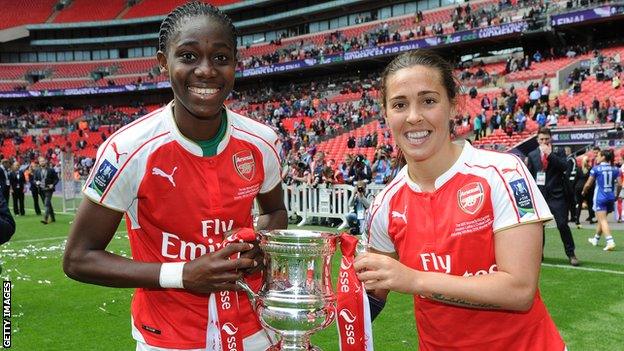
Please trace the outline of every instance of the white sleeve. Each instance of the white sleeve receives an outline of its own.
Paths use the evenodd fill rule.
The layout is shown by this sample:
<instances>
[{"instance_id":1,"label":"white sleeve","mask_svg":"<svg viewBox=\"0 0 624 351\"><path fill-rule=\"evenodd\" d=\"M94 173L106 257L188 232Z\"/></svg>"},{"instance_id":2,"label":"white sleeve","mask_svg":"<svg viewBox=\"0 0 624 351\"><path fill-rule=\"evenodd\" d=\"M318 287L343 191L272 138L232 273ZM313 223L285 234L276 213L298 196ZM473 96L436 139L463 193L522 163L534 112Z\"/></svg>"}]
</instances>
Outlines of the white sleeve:
<instances>
[{"instance_id":1,"label":"white sleeve","mask_svg":"<svg viewBox=\"0 0 624 351\"><path fill-rule=\"evenodd\" d=\"M279 152L281 144L276 133L271 131L270 139L267 140L268 145L267 145L261 149L263 157L264 180L261 186L260 193L266 193L273 189L282 181L281 174L281 162Z\"/></svg>"},{"instance_id":2,"label":"white sleeve","mask_svg":"<svg viewBox=\"0 0 624 351\"><path fill-rule=\"evenodd\" d=\"M100 146L97 153L98 157L83 189L83 193L93 201L111 209L121 212L125 212L130 206L136 195L137 185L139 171L135 169L137 162L132 162L132 159L127 160L124 158L118 163L116 158L116 154L113 149L112 144L105 143Z\"/></svg>"},{"instance_id":3,"label":"white sleeve","mask_svg":"<svg viewBox=\"0 0 624 351\"><path fill-rule=\"evenodd\" d=\"M392 253L396 251L395 247L388 233L389 222L388 218L389 208L388 202L382 203L381 200L382 196L378 195L372 205L367 212L368 221L367 221L368 244L375 250L388 253Z\"/></svg>"},{"instance_id":4,"label":"white sleeve","mask_svg":"<svg viewBox=\"0 0 624 351\"><path fill-rule=\"evenodd\" d=\"M544 198L523 162L518 158L513 156L513 164L509 167L503 168L503 171L498 170L498 176L494 177L491 186L491 197L494 213L494 221L493 228L494 232L506 229L523 223L542 222L551 220L553 217Z\"/></svg>"}]
</instances>

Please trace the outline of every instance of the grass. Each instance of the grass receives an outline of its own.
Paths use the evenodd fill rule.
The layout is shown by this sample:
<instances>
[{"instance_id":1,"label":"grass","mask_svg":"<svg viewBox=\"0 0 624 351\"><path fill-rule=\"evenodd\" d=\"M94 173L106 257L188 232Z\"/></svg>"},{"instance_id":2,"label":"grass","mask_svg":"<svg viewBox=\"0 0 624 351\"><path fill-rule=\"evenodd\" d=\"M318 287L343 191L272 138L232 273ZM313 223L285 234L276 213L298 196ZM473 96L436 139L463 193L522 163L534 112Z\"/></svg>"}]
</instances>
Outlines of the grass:
<instances>
[{"instance_id":1,"label":"grass","mask_svg":"<svg viewBox=\"0 0 624 351\"><path fill-rule=\"evenodd\" d=\"M49 225L39 223L40 218L30 209L25 217L16 217L18 230L11 242L0 247L0 261L4 269L1 275L4 280L11 280L14 286L12 293L12 349L17 350L134 350L135 344L130 333L130 302L133 289L115 289L79 283L67 278L62 271L61 264L64 242L73 216L57 214L57 222ZM547 229L544 265L541 272L540 288L544 301L570 350L617 350L624 345L622 326L624 319L624 275L609 272L568 269L562 245L555 229ZM412 296L391 293L386 308L374 324L374 341L378 350L414 350L418 348L413 315ZM594 231L590 229L574 229L573 233L577 244L577 256L581 259L583 268L624 272L624 251L604 252L585 241ZM333 325L313 336L314 343L325 350L338 350L336 329ZM119 231L109 246L109 251L130 256L125 228L121 225ZM615 231L616 242L624 244L624 231ZM334 259L334 274L339 260Z\"/></svg>"}]
</instances>

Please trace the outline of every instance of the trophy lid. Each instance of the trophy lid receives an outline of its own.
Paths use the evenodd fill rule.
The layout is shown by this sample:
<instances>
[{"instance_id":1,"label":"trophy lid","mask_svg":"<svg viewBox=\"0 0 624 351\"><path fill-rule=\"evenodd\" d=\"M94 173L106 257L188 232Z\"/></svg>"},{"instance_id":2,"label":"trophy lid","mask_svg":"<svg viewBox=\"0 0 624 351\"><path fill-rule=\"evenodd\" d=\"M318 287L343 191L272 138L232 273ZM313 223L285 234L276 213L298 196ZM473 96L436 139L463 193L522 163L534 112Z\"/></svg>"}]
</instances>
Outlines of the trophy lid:
<instances>
[{"instance_id":1,"label":"trophy lid","mask_svg":"<svg viewBox=\"0 0 624 351\"><path fill-rule=\"evenodd\" d=\"M302 239L332 239L337 237L341 234L337 233L327 232L307 230L295 229L282 229L284 230L279 230L261 231L259 232L263 237L279 239L280 238L286 239L290 238L295 239L297 238Z\"/></svg>"},{"instance_id":2,"label":"trophy lid","mask_svg":"<svg viewBox=\"0 0 624 351\"><path fill-rule=\"evenodd\" d=\"M290 230L288 229L284 230L258 231L261 238L260 246L268 252L284 252L300 254L325 253L326 251L330 253L334 251L337 239L341 235L337 233L307 230Z\"/></svg>"}]
</instances>

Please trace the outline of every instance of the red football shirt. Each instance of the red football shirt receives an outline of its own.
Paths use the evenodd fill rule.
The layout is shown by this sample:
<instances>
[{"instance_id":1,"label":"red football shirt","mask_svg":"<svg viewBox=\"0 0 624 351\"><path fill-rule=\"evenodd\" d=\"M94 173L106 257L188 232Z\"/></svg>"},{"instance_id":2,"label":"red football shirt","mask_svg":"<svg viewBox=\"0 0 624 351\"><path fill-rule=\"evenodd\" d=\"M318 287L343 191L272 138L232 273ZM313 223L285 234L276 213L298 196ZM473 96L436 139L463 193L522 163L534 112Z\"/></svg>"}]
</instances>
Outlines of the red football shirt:
<instances>
[{"instance_id":1,"label":"red football shirt","mask_svg":"<svg viewBox=\"0 0 624 351\"><path fill-rule=\"evenodd\" d=\"M215 245L223 240L223 234L233 228L252 227L252 204L257 194L267 192L280 184L280 162L277 150L277 134L267 126L227 110L227 129L214 157L203 157L200 146L186 138L179 132L174 120L170 104L124 127L110 137L98 150L97 161L83 191L92 201L125 214L133 260L145 262L169 262L188 261L215 250ZM209 296L193 294L179 289L148 289L138 288L132 302L133 336L138 340L157 347L186 349L205 348L208 323ZM247 318L237 321L236 330L257 343L255 336L260 327L245 294L241 292L237 294L240 307Z\"/></svg>"},{"instance_id":2,"label":"red football shirt","mask_svg":"<svg viewBox=\"0 0 624 351\"><path fill-rule=\"evenodd\" d=\"M375 199L370 211L369 228L371 246L380 251L398 253L401 262L412 269L464 276L489 274L497 270L494 247L495 232L525 223L548 221L552 218L549 208L525 166L516 156L475 149L466 142L461 155L450 169L435 181L435 192L422 192L417 184L409 179L406 166L397 176ZM508 311L464 308L442 303L418 296L414 296L420 350L519 350L564 350L564 344L538 293L536 293L531 309L524 313Z\"/></svg>"}]
</instances>

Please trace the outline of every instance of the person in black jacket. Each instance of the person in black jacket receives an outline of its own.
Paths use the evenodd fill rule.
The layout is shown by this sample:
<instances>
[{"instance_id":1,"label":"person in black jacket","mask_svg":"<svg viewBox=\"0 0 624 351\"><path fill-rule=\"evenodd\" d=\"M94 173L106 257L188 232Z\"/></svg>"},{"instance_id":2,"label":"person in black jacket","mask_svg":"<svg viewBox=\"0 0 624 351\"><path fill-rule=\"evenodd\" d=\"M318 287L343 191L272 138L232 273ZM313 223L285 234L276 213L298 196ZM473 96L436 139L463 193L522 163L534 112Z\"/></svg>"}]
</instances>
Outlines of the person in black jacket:
<instances>
[{"instance_id":1,"label":"person in black jacket","mask_svg":"<svg viewBox=\"0 0 624 351\"><path fill-rule=\"evenodd\" d=\"M14 220L9 211L8 206L5 199L1 193L0 196L0 245L10 240L13 235L15 231L15 224Z\"/></svg>"},{"instance_id":2,"label":"person in black jacket","mask_svg":"<svg viewBox=\"0 0 624 351\"><path fill-rule=\"evenodd\" d=\"M557 152L553 152L551 143L551 133L549 129L542 127L538 133L538 141L539 147L535 150L529 153L526 161L528 169L534 178L548 205L555 219L564 247L567 256L571 265L578 266L579 262L575 254L575 246L571 231L568 225L568 211L569 207L567 198L565 182L569 181L565 177L567 165L565 156L561 153Z\"/></svg>"},{"instance_id":3,"label":"person in black jacket","mask_svg":"<svg viewBox=\"0 0 624 351\"><path fill-rule=\"evenodd\" d=\"M14 214L24 216L25 214L24 201L24 197L25 179L24 172L20 170L20 165L17 161L13 163L9 177L10 185L13 198L13 204Z\"/></svg>"},{"instance_id":4,"label":"person in black jacket","mask_svg":"<svg viewBox=\"0 0 624 351\"><path fill-rule=\"evenodd\" d=\"M33 161L30 165L29 179L30 189L32 194L35 212L37 216L41 215L41 212L39 200L40 196L38 184L37 186L36 181L36 175L39 171L40 167L39 167L38 163Z\"/></svg>"},{"instance_id":5,"label":"person in black jacket","mask_svg":"<svg viewBox=\"0 0 624 351\"><path fill-rule=\"evenodd\" d=\"M7 159L2 159L0 162L0 187L1 193L8 204L8 200L9 202L10 188L9 176L10 168L10 161Z\"/></svg>"},{"instance_id":6,"label":"person in black jacket","mask_svg":"<svg viewBox=\"0 0 624 351\"><path fill-rule=\"evenodd\" d=\"M55 216L52 204L52 196L54 192L56 184L59 182L59 178L55 170L50 166L45 158L41 157L39 159L40 168L35 177L35 181L40 190L40 194L42 194L44 198L45 211L43 220L41 221L43 224L47 224L51 222L55 222Z\"/></svg>"}]
</instances>

